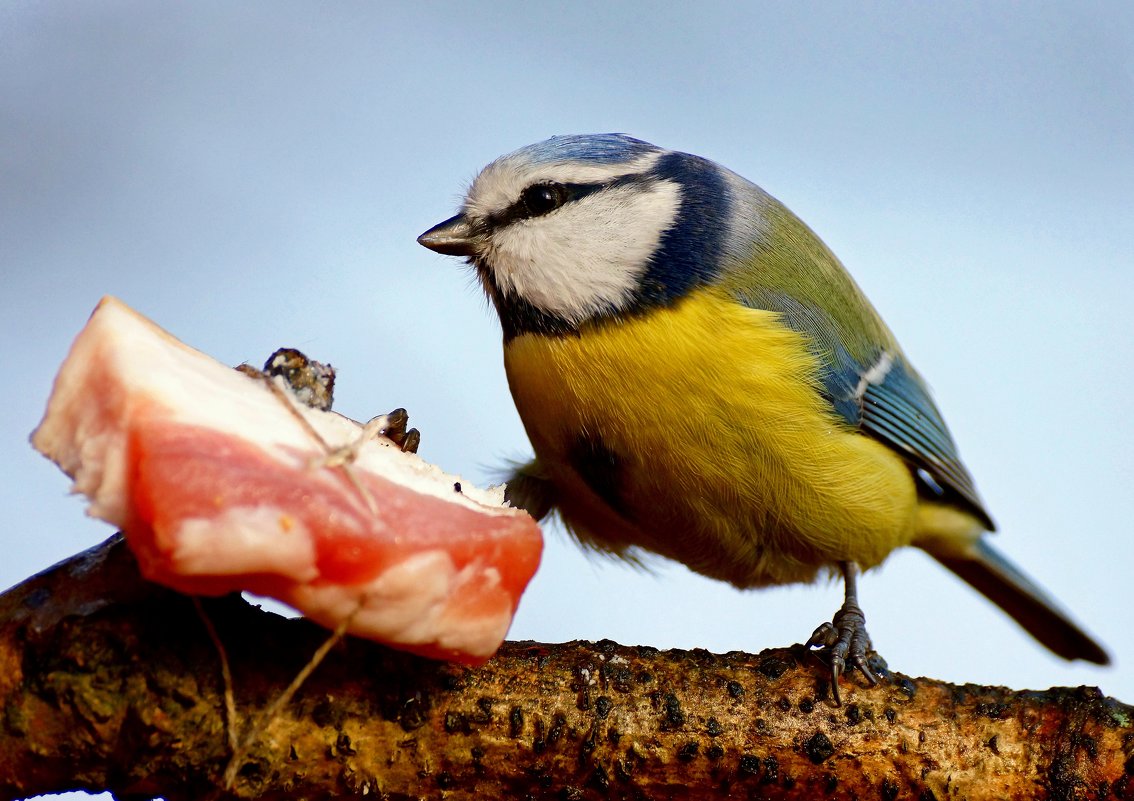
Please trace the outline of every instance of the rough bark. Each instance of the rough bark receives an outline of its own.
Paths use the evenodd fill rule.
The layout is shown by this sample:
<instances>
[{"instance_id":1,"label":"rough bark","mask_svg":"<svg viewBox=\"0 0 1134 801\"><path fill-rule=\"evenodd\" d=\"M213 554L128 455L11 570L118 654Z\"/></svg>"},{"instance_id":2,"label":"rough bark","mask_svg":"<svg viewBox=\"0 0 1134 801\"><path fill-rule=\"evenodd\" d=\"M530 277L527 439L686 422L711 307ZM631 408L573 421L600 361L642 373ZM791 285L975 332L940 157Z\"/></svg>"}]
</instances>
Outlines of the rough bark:
<instances>
[{"instance_id":1,"label":"rough bark","mask_svg":"<svg viewBox=\"0 0 1134 801\"><path fill-rule=\"evenodd\" d=\"M116 538L26 581L0 598L0 799L71 789L110 790L120 797L301 799L318 797L429 798L683 799L688 798L1037 799L1134 798L1134 709L1088 688L1020 692L888 675L873 689L854 679L844 689L844 707L833 706L822 667L800 647L747 655L626 647L610 642L553 644L507 643L496 658L477 670L437 663L350 638L343 639L239 761L233 788L220 789L230 755L219 653L193 600L144 582L122 541ZM204 601L200 608L214 625L232 666L238 729L272 701L328 635L303 620L286 620L231 597Z\"/></svg>"}]
</instances>

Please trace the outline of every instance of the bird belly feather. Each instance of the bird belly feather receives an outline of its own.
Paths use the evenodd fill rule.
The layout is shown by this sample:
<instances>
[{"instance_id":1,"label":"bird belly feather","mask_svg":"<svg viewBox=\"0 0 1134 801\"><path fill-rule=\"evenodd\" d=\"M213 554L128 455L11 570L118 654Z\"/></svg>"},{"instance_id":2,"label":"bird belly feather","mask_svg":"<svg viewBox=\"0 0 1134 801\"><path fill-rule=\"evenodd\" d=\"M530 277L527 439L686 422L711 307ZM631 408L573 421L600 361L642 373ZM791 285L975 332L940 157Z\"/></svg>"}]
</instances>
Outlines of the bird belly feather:
<instances>
[{"instance_id":1,"label":"bird belly feather","mask_svg":"<svg viewBox=\"0 0 1134 801\"><path fill-rule=\"evenodd\" d=\"M909 466L888 447L859 433L837 416L822 395L818 363L805 336L782 325L776 313L742 306L717 289L703 289L667 307L613 321L584 324L576 335L521 334L505 344L505 364L511 391L538 458L555 485L560 513L569 529L586 544L619 554L637 547L680 561L699 573L744 587L813 580L817 573L848 559L869 568L914 537L918 500Z\"/></svg>"}]
</instances>

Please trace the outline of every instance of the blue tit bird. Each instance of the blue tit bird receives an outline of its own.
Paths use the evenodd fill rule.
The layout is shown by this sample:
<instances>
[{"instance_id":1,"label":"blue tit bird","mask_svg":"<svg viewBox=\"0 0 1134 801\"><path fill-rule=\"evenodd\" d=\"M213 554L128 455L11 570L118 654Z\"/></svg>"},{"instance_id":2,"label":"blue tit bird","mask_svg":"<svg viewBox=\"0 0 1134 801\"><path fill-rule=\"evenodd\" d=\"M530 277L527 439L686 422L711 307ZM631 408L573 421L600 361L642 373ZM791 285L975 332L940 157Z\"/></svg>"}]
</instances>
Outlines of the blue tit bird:
<instances>
[{"instance_id":1,"label":"blue tit bird","mask_svg":"<svg viewBox=\"0 0 1134 801\"><path fill-rule=\"evenodd\" d=\"M837 258L799 218L758 186L709 160L618 134L558 136L523 148L489 163L472 183L459 213L419 236L419 243L438 253L468 258L500 318L508 384L536 456L508 482L508 496L540 518L554 510L583 545L630 559L642 549L681 562L696 572L744 588L802 582L842 572L846 602L807 642L828 654L836 702L841 672L856 668L875 682L866 658L872 651L857 593L857 577L900 546L918 546L997 604L1045 646L1064 658L1106 664L1109 657L1041 589L994 550L984 535L995 527L930 393L889 330Z\"/></svg>"}]
</instances>

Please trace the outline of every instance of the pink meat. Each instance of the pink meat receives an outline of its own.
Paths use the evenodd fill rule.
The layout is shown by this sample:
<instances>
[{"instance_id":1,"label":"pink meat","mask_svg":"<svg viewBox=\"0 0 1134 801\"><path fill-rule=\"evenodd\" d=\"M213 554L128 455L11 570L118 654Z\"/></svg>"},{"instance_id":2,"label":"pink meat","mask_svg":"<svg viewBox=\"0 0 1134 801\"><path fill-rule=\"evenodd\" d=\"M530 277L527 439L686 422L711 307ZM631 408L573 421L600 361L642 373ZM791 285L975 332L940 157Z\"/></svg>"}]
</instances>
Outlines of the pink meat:
<instances>
[{"instance_id":1,"label":"pink meat","mask_svg":"<svg viewBox=\"0 0 1134 801\"><path fill-rule=\"evenodd\" d=\"M503 640L522 593L537 568L542 548L540 531L529 515L504 505L501 490L482 491L400 449L382 436L364 442L346 466L329 463L326 450L263 381L237 372L192 349L113 298L105 298L77 338L56 380L45 417L33 436L33 445L74 478L74 489L90 498L90 513L122 528L147 578L188 593L217 594L242 590L277 598L330 628L349 618L349 632L421 654L475 664L491 656ZM340 415L294 406L333 449L360 442L361 426Z\"/></svg>"}]
</instances>

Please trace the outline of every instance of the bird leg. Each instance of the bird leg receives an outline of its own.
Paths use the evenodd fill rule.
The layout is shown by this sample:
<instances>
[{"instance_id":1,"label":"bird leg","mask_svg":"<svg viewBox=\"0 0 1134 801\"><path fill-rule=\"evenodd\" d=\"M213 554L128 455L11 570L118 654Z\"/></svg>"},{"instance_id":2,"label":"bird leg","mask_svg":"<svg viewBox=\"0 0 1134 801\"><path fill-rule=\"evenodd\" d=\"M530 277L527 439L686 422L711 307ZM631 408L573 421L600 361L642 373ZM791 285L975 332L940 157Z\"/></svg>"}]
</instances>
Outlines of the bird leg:
<instances>
[{"instance_id":1,"label":"bird leg","mask_svg":"<svg viewBox=\"0 0 1134 801\"><path fill-rule=\"evenodd\" d=\"M833 695L836 705L841 705L838 680L846 667L859 669L872 685L877 684L878 680L868 665L868 656L874 653L870 638L865 627L865 616L858 604L857 589L858 566L853 562L845 561L839 563L845 586L845 601L834 616L832 622L824 622L813 633L805 645L810 648L820 648L830 659Z\"/></svg>"}]
</instances>

